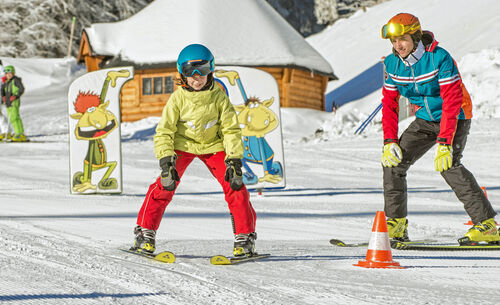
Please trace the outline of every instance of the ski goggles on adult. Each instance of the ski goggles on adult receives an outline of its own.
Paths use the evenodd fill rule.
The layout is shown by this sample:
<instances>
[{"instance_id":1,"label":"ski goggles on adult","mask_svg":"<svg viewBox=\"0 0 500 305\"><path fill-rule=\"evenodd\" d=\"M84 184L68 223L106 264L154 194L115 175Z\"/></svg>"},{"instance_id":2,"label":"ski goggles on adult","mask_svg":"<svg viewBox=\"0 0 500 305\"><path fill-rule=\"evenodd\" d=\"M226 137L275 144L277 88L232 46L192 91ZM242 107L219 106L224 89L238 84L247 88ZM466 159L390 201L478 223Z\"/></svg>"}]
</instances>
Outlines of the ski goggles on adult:
<instances>
[{"instance_id":1,"label":"ski goggles on adult","mask_svg":"<svg viewBox=\"0 0 500 305\"><path fill-rule=\"evenodd\" d=\"M212 69L210 61L204 60L193 60L186 62L181 65L181 72L184 76L188 77L192 77L195 73L197 73L202 76L208 75L208 74L212 72Z\"/></svg>"},{"instance_id":2,"label":"ski goggles on adult","mask_svg":"<svg viewBox=\"0 0 500 305\"><path fill-rule=\"evenodd\" d=\"M421 24L417 23L410 25L404 25L397 23L389 23L385 25L384 25L381 30L381 34L382 38L386 39L398 36L401 36L407 33L413 33L420 29L420 25Z\"/></svg>"}]
</instances>

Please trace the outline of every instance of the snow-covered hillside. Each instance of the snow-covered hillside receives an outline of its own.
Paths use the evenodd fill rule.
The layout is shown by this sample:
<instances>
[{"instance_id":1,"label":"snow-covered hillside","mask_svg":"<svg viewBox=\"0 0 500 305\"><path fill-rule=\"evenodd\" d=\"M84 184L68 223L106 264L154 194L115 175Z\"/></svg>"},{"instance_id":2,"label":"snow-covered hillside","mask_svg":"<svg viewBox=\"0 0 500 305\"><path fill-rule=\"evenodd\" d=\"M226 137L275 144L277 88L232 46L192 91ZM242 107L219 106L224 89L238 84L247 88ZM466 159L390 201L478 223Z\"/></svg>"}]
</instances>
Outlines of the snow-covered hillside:
<instances>
[{"instance_id":1,"label":"snow-covered hillside","mask_svg":"<svg viewBox=\"0 0 500 305\"><path fill-rule=\"evenodd\" d=\"M62 75L54 75L50 82L61 90L41 91L36 78L29 78L21 68L19 74L26 82L28 91L20 106L31 143L0 143L0 304L120 304L483 304L499 304L497 288L500 277L500 251L476 252L432 252L392 250L393 259L406 269L368 269L352 266L367 255L364 247L342 248L330 246L328 239L336 238L350 242L364 242L370 238L375 212L383 209L381 155L382 134L377 123L368 127L362 137L352 135L360 120L380 102L379 92L341 107L335 114L301 109L282 109L287 186L284 190L264 191L262 195L251 193L251 201L257 213L258 252L273 254L269 259L237 266L211 266L208 260L211 255L231 253L232 247L231 220L219 186L201 162L195 160L186 173L174 199L167 209L157 237L157 249L174 251L178 257L176 263L168 265L154 262L118 251L131 246L136 217L149 185L160 172L151 140L122 142L124 192L120 195L70 195L67 99ZM473 97L476 113L462 161L486 190L495 210L500 212L500 147L499 130L500 43L492 39L486 41L465 31L450 32L443 43L457 59L465 83ZM433 239L441 243L452 243L466 232L468 219L461 204L434 168L434 152L429 152L408 172L409 232L412 239ZM436 12L460 12L462 19L442 17L460 29L464 18L471 21L467 27L486 34L497 25L487 22L491 12L499 9L495 1L476 1L478 10L471 9L467 1L438 1L418 1L394 0L374 7L362 16L374 23L356 34L362 42L374 35L378 40L380 26L399 10L418 12L424 2ZM124 137L155 126L156 118L121 125ZM343 62L351 63L353 70L361 71L372 64L353 51L342 55ZM352 40L352 31L337 31L334 26L321 35L334 31L338 41ZM456 49L464 40L475 41L474 49L461 53ZM74 77L76 68L60 63L59 68ZM391 48L383 40L379 53L384 54ZM488 12L481 9L481 2L491 5ZM435 25L432 30L439 33L441 26ZM358 49L367 49L365 44L359 44ZM428 18L421 17L424 28Z\"/></svg>"},{"instance_id":2,"label":"snow-covered hillside","mask_svg":"<svg viewBox=\"0 0 500 305\"><path fill-rule=\"evenodd\" d=\"M330 63L339 79L330 83L327 92L332 90L351 79L376 63L384 56L390 54L391 50L390 42L381 38L380 34L381 28L391 17L401 12L408 12L416 15L419 19L423 29L432 31L440 45L449 51L455 59L459 59L468 54L491 48L498 48L499 42L495 38L500 30L500 2L495 0L482 0L478 1L460 0L400 0L385 2L367 9L367 11L360 10L348 19L340 20L322 32L309 37L307 41L321 53Z\"/></svg>"}]
</instances>

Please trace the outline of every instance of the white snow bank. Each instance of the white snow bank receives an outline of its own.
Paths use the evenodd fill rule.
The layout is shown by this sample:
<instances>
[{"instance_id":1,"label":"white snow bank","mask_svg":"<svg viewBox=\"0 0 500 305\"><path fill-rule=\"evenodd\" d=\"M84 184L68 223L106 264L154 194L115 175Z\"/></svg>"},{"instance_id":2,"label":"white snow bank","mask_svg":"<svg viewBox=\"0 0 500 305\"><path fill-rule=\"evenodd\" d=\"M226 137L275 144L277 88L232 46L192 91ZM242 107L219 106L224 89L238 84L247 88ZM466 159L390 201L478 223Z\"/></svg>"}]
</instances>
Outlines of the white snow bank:
<instances>
[{"instance_id":1,"label":"white snow bank","mask_svg":"<svg viewBox=\"0 0 500 305\"><path fill-rule=\"evenodd\" d=\"M349 18L340 20L321 32L306 39L317 51L325 57L335 70L338 81L331 81L328 86L328 92L340 86L379 61L381 57L390 54L391 47L389 42L381 38L380 33L381 28L390 18L398 13L405 12L412 13L418 17L423 29L432 31L435 35L441 46L448 50L456 60L467 54L498 46L498 39L495 39L500 31L500 0L483 0L479 1L461 0L399 0L384 2L369 8L365 12L361 10Z\"/></svg>"},{"instance_id":2,"label":"white snow bank","mask_svg":"<svg viewBox=\"0 0 500 305\"><path fill-rule=\"evenodd\" d=\"M40 58L11 58L1 57L2 62L4 67L8 65L13 65L16 70L16 75L20 77L25 87L25 92L23 101L27 97L44 96L50 93L65 91L74 78L78 75L85 72L83 67L77 65L74 57L48 59Z\"/></svg>"}]
</instances>

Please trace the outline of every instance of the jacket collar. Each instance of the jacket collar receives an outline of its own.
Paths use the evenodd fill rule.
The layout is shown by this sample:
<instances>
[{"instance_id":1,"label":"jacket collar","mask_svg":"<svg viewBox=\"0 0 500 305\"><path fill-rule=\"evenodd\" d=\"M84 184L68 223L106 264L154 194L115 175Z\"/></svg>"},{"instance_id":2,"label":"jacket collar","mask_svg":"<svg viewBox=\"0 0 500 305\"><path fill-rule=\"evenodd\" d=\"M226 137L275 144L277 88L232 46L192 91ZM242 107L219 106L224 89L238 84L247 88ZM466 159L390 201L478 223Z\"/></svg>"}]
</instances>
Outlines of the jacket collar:
<instances>
[{"instance_id":1,"label":"jacket collar","mask_svg":"<svg viewBox=\"0 0 500 305\"><path fill-rule=\"evenodd\" d=\"M422 41L419 41L417 47L414 52L413 52L404 59L400 57L401 59L405 64L405 66L411 66L418 62L425 52L426 51Z\"/></svg>"},{"instance_id":2,"label":"jacket collar","mask_svg":"<svg viewBox=\"0 0 500 305\"><path fill-rule=\"evenodd\" d=\"M423 31L422 40L426 48L426 51L433 52L436 47L438 44L438 42L435 38L433 33L429 31Z\"/></svg>"},{"instance_id":3,"label":"jacket collar","mask_svg":"<svg viewBox=\"0 0 500 305\"><path fill-rule=\"evenodd\" d=\"M183 87L181 87L181 93L184 97L188 98L190 102L195 103L205 104L214 102L213 101L211 97L217 89L221 90L220 89L219 87L212 84L210 88L206 90L197 91L191 90L191 91Z\"/></svg>"}]
</instances>

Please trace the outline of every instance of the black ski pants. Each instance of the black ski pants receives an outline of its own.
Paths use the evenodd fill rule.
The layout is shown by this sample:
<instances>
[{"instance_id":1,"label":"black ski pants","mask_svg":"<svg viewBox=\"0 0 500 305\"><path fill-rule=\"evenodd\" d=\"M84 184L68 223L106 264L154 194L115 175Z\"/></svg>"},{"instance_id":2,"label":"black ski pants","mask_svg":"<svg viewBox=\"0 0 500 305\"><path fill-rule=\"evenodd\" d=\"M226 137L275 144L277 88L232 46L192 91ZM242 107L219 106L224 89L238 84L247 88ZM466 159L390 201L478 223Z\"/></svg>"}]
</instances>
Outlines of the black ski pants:
<instances>
[{"instance_id":1,"label":"black ski pants","mask_svg":"<svg viewBox=\"0 0 500 305\"><path fill-rule=\"evenodd\" d=\"M385 209L386 217L397 218L407 217L407 185L406 176L408 169L432 147L436 144L437 136L440 130L440 122L430 122L417 117L402 134L399 142L403 155L401 163L395 167L383 167L383 180ZM471 173L461 163L462 154L465 147L467 138L471 124L471 120L458 120L457 127L453 143L453 163L451 168L445 171L441 172L442 176L463 204L466 211L474 224L496 216L496 214L489 201Z\"/></svg>"}]
</instances>

